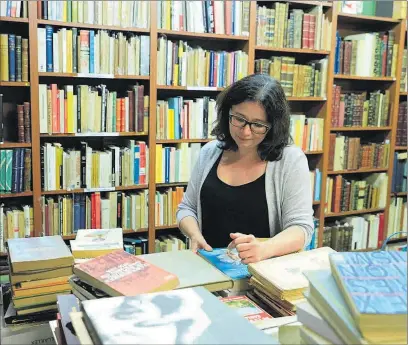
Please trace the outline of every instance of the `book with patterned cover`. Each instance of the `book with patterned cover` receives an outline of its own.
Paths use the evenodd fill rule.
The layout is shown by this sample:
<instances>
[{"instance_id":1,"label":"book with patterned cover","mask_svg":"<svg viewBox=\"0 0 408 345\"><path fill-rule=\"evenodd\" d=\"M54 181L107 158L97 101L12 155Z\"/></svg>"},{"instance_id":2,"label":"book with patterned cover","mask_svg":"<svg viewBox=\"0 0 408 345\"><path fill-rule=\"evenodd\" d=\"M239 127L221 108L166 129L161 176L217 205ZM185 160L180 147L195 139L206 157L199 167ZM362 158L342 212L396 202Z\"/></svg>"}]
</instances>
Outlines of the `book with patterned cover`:
<instances>
[{"instance_id":1,"label":"book with patterned cover","mask_svg":"<svg viewBox=\"0 0 408 345\"><path fill-rule=\"evenodd\" d=\"M179 280L177 276L143 260L122 250L118 250L105 255L100 256L75 266L73 270L78 277L85 282L101 290L111 296L131 296L144 293L170 290L176 288L179 284Z\"/></svg>"},{"instance_id":2,"label":"book with patterned cover","mask_svg":"<svg viewBox=\"0 0 408 345\"><path fill-rule=\"evenodd\" d=\"M360 252L338 253L331 254L329 258L333 275L354 316L366 314L367 315L403 315L407 315L407 253L396 251L377 251L375 252Z\"/></svg>"}]
</instances>

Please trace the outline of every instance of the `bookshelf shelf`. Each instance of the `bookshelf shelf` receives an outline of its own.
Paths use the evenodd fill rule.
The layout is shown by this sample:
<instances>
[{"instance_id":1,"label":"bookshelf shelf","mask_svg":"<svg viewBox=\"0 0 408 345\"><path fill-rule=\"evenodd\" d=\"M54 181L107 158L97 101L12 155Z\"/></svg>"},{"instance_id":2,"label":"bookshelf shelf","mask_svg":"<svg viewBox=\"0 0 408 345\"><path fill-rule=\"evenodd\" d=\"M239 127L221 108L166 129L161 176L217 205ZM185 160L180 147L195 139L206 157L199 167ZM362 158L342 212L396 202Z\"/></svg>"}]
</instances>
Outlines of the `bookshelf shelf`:
<instances>
[{"instance_id":1,"label":"bookshelf shelf","mask_svg":"<svg viewBox=\"0 0 408 345\"><path fill-rule=\"evenodd\" d=\"M387 244L397 243L402 242L407 242L407 236L402 236L404 237L397 238L393 238L387 241Z\"/></svg>"},{"instance_id":2,"label":"bookshelf shelf","mask_svg":"<svg viewBox=\"0 0 408 345\"><path fill-rule=\"evenodd\" d=\"M225 88L214 87L202 86L183 86L163 85L157 85L157 90L170 90L189 91L221 91Z\"/></svg>"},{"instance_id":3,"label":"bookshelf shelf","mask_svg":"<svg viewBox=\"0 0 408 345\"><path fill-rule=\"evenodd\" d=\"M343 217L351 215L365 214L372 213L382 212L386 209L382 208L372 208L374 209L355 210L351 211L347 211L336 213L329 213L325 214L325 218L336 217Z\"/></svg>"},{"instance_id":4,"label":"bookshelf shelf","mask_svg":"<svg viewBox=\"0 0 408 345\"><path fill-rule=\"evenodd\" d=\"M42 138L52 138L65 137L72 138L76 137L80 138L99 137L114 137L119 136L123 137L134 136L146 136L149 134L145 132L102 132L100 133L62 133L44 134L40 134L41 139Z\"/></svg>"},{"instance_id":5,"label":"bookshelf shelf","mask_svg":"<svg viewBox=\"0 0 408 345\"><path fill-rule=\"evenodd\" d=\"M386 126L388 127L333 127L329 130L332 132L336 132L353 131L388 131L392 130L392 127L390 126Z\"/></svg>"},{"instance_id":6,"label":"bookshelf shelf","mask_svg":"<svg viewBox=\"0 0 408 345\"><path fill-rule=\"evenodd\" d=\"M5 22L20 23L24 23L28 24L29 23L29 19L27 18L7 17L9 16L0 16L0 22Z\"/></svg>"},{"instance_id":7,"label":"bookshelf shelf","mask_svg":"<svg viewBox=\"0 0 408 345\"><path fill-rule=\"evenodd\" d=\"M200 33L184 31L179 31L162 29L158 29L157 32L160 35L165 35L169 37L191 38L198 39L222 40L241 41L247 41L249 40L249 36L228 35L222 34L204 33Z\"/></svg>"},{"instance_id":8,"label":"bookshelf shelf","mask_svg":"<svg viewBox=\"0 0 408 345\"><path fill-rule=\"evenodd\" d=\"M159 226L155 226L155 230L157 231L171 229L178 229L178 225L176 224L172 224L174 225L167 225Z\"/></svg>"},{"instance_id":9,"label":"bookshelf shelf","mask_svg":"<svg viewBox=\"0 0 408 345\"><path fill-rule=\"evenodd\" d=\"M332 3L331 2L321 1L300 1L296 0L292 1L292 0L289 2L292 4L302 5L315 6L321 5L324 7L332 7Z\"/></svg>"},{"instance_id":10,"label":"bookshelf shelf","mask_svg":"<svg viewBox=\"0 0 408 345\"><path fill-rule=\"evenodd\" d=\"M168 144L185 143L205 143L209 142L214 139L156 139L156 143L161 144Z\"/></svg>"},{"instance_id":11,"label":"bookshelf shelf","mask_svg":"<svg viewBox=\"0 0 408 345\"><path fill-rule=\"evenodd\" d=\"M64 190L42 191L41 194L44 195L52 195L73 194L89 193L100 192L121 191L147 189L149 185L136 185L132 186L125 186L111 187L91 188L87 189L81 188L82 189Z\"/></svg>"},{"instance_id":12,"label":"bookshelf shelf","mask_svg":"<svg viewBox=\"0 0 408 345\"><path fill-rule=\"evenodd\" d=\"M400 94L400 96L408 96L408 92L406 91L401 91Z\"/></svg>"},{"instance_id":13,"label":"bookshelf shelf","mask_svg":"<svg viewBox=\"0 0 408 345\"><path fill-rule=\"evenodd\" d=\"M320 201L313 201L313 205L315 206L320 205Z\"/></svg>"},{"instance_id":14,"label":"bookshelf shelf","mask_svg":"<svg viewBox=\"0 0 408 345\"><path fill-rule=\"evenodd\" d=\"M398 24L400 21L397 19L395 19L387 17L369 16L365 15L360 15L343 13L339 13L338 16L338 20L344 22L348 24L355 24L355 23L363 25L368 22L369 23L389 23Z\"/></svg>"},{"instance_id":15,"label":"bookshelf shelf","mask_svg":"<svg viewBox=\"0 0 408 345\"><path fill-rule=\"evenodd\" d=\"M5 252L0 252L0 257L6 257L9 255Z\"/></svg>"},{"instance_id":16,"label":"bookshelf shelf","mask_svg":"<svg viewBox=\"0 0 408 345\"><path fill-rule=\"evenodd\" d=\"M0 149L18 148L29 148L31 147L31 143L21 143L7 142L3 142L5 143L0 143Z\"/></svg>"},{"instance_id":17,"label":"bookshelf shelf","mask_svg":"<svg viewBox=\"0 0 408 345\"><path fill-rule=\"evenodd\" d=\"M303 152L307 155L319 155L324 153L324 151L320 150L316 151L305 151Z\"/></svg>"},{"instance_id":18,"label":"bookshelf shelf","mask_svg":"<svg viewBox=\"0 0 408 345\"><path fill-rule=\"evenodd\" d=\"M347 170L329 171L326 173L329 175L348 174L365 173L388 172L386 171L389 169L385 168L371 168L369 169L365 169Z\"/></svg>"},{"instance_id":19,"label":"bookshelf shelf","mask_svg":"<svg viewBox=\"0 0 408 345\"><path fill-rule=\"evenodd\" d=\"M150 29L145 28L123 27L118 26L100 25L95 24L77 23L69 22L57 21L38 19L37 22L38 25L47 25L65 27L70 27L84 29L104 30L117 31L129 32L142 33L146 33L146 34L150 33Z\"/></svg>"},{"instance_id":20,"label":"bookshelf shelf","mask_svg":"<svg viewBox=\"0 0 408 345\"><path fill-rule=\"evenodd\" d=\"M12 198L25 197L29 197L33 195L32 191L28 191L30 192L14 193L6 194L4 193L0 194L0 199Z\"/></svg>"},{"instance_id":21,"label":"bookshelf shelf","mask_svg":"<svg viewBox=\"0 0 408 345\"><path fill-rule=\"evenodd\" d=\"M362 76L346 75L340 74L336 74L335 76L334 74L334 79L345 80L365 81L376 81L391 82L395 81L395 78L393 77L380 77Z\"/></svg>"},{"instance_id":22,"label":"bookshelf shelf","mask_svg":"<svg viewBox=\"0 0 408 345\"><path fill-rule=\"evenodd\" d=\"M400 196L406 197L408 194L408 192L401 192L393 193L392 191L391 195L392 197L397 196L397 197Z\"/></svg>"},{"instance_id":23,"label":"bookshelf shelf","mask_svg":"<svg viewBox=\"0 0 408 345\"><path fill-rule=\"evenodd\" d=\"M330 52L326 50L315 50L311 49L293 48L287 48L281 47L283 48L274 47L260 46L256 46L255 49L257 51L269 51L273 52L290 53L302 54L323 55L329 55Z\"/></svg>"},{"instance_id":24,"label":"bookshelf shelf","mask_svg":"<svg viewBox=\"0 0 408 345\"><path fill-rule=\"evenodd\" d=\"M300 101L302 102L307 101L311 101L309 102L316 101L326 101L326 98L322 97L304 97L288 96L287 99L289 101L295 102Z\"/></svg>"},{"instance_id":25,"label":"bookshelf shelf","mask_svg":"<svg viewBox=\"0 0 408 345\"><path fill-rule=\"evenodd\" d=\"M67 73L47 72L39 72L38 75L40 77L66 78L82 78L105 79L115 79L122 80L120 79L139 80L149 80L151 76L129 75L120 75L100 74L96 74L88 73L90 74L74 73Z\"/></svg>"},{"instance_id":26,"label":"bookshelf shelf","mask_svg":"<svg viewBox=\"0 0 408 345\"><path fill-rule=\"evenodd\" d=\"M408 150L408 146L396 146L395 149L397 151L406 151Z\"/></svg>"},{"instance_id":27,"label":"bookshelf shelf","mask_svg":"<svg viewBox=\"0 0 408 345\"><path fill-rule=\"evenodd\" d=\"M30 83L28 82L16 82L4 81L0 81L0 87L29 87L30 85Z\"/></svg>"},{"instance_id":28,"label":"bookshelf shelf","mask_svg":"<svg viewBox=\"0 0 408 345\"><path fill-rule=\"evenodd\" d=\"M156 183L156 187L172 187L181 186L185 186L189 183L187 182L176 182L172 183Z\"/></svg>"}]
</instances>

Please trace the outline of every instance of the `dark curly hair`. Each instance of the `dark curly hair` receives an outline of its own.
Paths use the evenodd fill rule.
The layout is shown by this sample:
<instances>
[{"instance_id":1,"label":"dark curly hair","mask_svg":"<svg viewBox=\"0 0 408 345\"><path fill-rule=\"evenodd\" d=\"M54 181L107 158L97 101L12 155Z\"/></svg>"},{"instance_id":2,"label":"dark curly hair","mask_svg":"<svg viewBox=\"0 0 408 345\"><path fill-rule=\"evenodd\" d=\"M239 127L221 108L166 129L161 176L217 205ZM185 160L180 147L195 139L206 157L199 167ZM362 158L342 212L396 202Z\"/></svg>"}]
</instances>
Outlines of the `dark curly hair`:
<instances>
[{"instance_id":1,"label":"dark curly hair","mask_svg":"<svg viewBox=\"0 0 408 345\"><path fill-rule=\"evenodd\" d=\"M258 102L264 109L267 117L267 121L271 124L271 128L266 135L264 139L258 146L258 153L261 159L269 161L276 161L281 159L284 147L290 143L290 135L289 131L290 123L290 112L288 103L281 85L276 79L264 74L253 74L242 79L232 84L221 93L219 95L216 100L217 118L212 134L222 143L220 147L224 150L232 150L236 151L238 148L229 131L229 113L233 105L237 105L246 101Z\"/></svg>"}]
</instances>

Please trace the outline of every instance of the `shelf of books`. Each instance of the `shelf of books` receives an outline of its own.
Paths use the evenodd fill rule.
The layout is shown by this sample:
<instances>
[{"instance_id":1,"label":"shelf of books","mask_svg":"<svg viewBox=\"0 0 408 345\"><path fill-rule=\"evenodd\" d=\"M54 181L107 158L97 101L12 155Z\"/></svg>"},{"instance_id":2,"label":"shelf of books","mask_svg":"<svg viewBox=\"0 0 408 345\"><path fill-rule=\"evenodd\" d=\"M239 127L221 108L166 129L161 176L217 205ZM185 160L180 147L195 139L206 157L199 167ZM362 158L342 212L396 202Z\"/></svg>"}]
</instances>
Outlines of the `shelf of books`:
<instances>
[{"instance_id":1,"label":"shelf of books","mask_svg":"<svg viewBox=\"0 0 408 345\"><path fill-rule=\"evenodd\" d=\"M0 243L0 252L4 252L4 241L10 237L60 234L67 240L74 238L78 228L122 228L127 237L142 238L148 242L148 251L153 252L174 237L186 241L175 225L175 210L182 197L201 146L211 140L211 125L216 118L215 100L220 91L235 81L251 73L267 73L280 81L291 107L290 131L296 145L302 148L309 161L316 229L311 247L322 246L328 229L353 225L353 242L349 242L348 249L377 248L386 236L406 223L406 127L407 88L405 22L385 11L380 18L373 8L345 9L336 3L313 1L268 2L264 1L196 2L193 7L184 2L168 1L85 1L45 3L38 1L12 1L9 6L0 5Z\"/></svg>"}]
</instances>

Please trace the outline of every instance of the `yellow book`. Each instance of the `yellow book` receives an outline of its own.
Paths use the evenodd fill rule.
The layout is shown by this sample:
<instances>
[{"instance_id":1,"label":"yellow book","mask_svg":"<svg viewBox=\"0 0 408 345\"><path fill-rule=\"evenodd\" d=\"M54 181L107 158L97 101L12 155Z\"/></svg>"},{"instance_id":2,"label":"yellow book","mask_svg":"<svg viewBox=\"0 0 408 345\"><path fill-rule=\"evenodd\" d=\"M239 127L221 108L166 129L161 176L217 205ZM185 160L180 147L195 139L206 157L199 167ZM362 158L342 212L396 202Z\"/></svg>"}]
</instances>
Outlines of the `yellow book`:
<instances>
[{"instance_id":1,"label":"yellow book","mask_svg":"<svg viewBox=\"0 0 408 345\"><path fill-rule=\"evenodd\" d=\"M9 81L9 65L8 40L8 35L6 34L0 34L0 80L3 81Z\"/></svg>"},{"instance_id":2,"label":"yellow book","mask_svg":"<svg viewBox=\"0 0 408 345\"><path fill-rule=\"evenodd\" d=\"M72 73L73 71L73 49L72 38L73 38L72 34L72 30L67 30L66 33L66 39L67 63L67 73ZM64 2L65 4L66 6L66 2Z\"/></svg>"},{"instance_id":3,"label":"yellow book","mask_svg":"<svg viewBox=\"0 0 408 345\"><path fill-rule=\"evenodd\" d=\"M167 117L168 119L167 127L168 125L167 132L167 138L170 139L175 139L174 123L175 118L174 109L168 109Z\"/></svg>"},{"instance_id":4,"label":"yellow book","mask_svg":"<svg viewBox=\"0 0 408 345\"><path fill-rule=\"evenodd\" d=\"M162 168L163 170L162 163L162 152L163 148L161 144L157 144L156 147L156 183L161 183L165 182L163 180Z\"/></svg>"}]
</instances>

